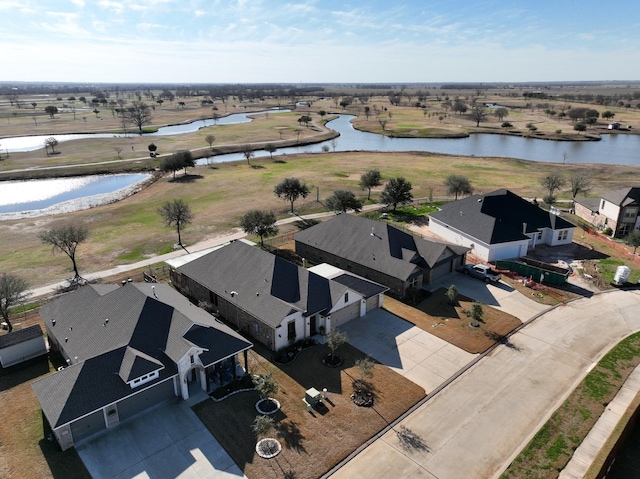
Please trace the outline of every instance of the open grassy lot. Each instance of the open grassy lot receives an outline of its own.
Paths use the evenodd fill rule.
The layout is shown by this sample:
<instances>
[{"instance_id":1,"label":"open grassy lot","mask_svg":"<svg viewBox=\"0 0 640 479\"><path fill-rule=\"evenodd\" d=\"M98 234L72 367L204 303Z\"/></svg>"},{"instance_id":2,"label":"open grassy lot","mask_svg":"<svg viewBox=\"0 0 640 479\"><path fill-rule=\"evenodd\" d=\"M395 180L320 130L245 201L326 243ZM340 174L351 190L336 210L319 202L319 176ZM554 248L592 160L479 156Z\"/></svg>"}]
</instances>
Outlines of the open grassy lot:
<instances>
[{"instance_id":1,"label":"open grassy lot","mask_svg":"<svg viewBox=\"0 0 640 479\"><path fill-rule=\"evenodd\" d=\"M250 479L278 479L291 472L291 477L310 479L319 477L409 408L424 396L424 390L383 365L377 364L370 382L375 399L373 408L358 407L350 399L353 380L358 378L354 361L366 356L347 344L336 352L344 360L343 365L337 368L327 368L320 360L330 352L326 346L318 346L305 350L291 363L278 367L268 361L269 352L259 347L249 353L251 373L265 373L270 370L279 385L279 392L273 396L282 404L282 410L275 414L276 428L270 436L278 438L283 448L279 455L271 459L262 459L255 452L256 439L250 427L257 413L254 405L259 398L256 392L239 393L219 403L207 401L194 407L195 412L238 465ZM311 387L329 390L326 405L307 412L302 400L305 390Z\"/></svg>"},{"instance_id":2,"label":"open grassy lot","mask_svg":"<svg viewBox=\"0 0 640 479\"><path fill-rule=\"evenodd\" d=\"M194 222L183 231L183 240L189 245L206 238L223 234L237 227L242 214L253 208L273 210L279 218L288 216L288 204L273 195L273 186L286 177L297 177L306 182L312 192L306 199L296 201L295 208L300 215L325 210L322 201L336 189L349 189L366 198L366 194L358 186L360 175L369 169L379 168L385 179L401 175L413 183L414 198L445 195L444 179L451 173L467 174L478 192L486 192L505 186L524 196L541 196L542 191L536 179L548 168L559 169L567 174L576 169L587 168L574 165L552 165L516 160L456 157L431 154L356 152L290 155L276 163L268 159L254 159L251 166L243 162L219 165L214 168L204 166L195 168L186 178L179 173L175 181L165 177L131 197L110 205L63 215L0 222L0 271L12 271L30 280L34 287L69 277L71 262L62 254L53 255L50 248L40 243L37 234L61 221L72 221L85 224L89 229L89 239L77 249L81 273L100 270L169 252L177 238L175 231L165 227L156 211L161 202L181 197L190 205L194 215ZM587 167L594 176L594 194L640 181L640 168L624 166L591 166ZM371 201L377 201L378 193L374 191ZM316 193L321 201L316 202Z\"/></svg>"},{"instance_id":3,"label":"open grassy lot","mask_svg":"<svg viewBox=\"0 0 640 479\"><path fill-rule=\"evenodd\" d=\"M522 324L520 320L513 316L483 304L484 322L477 328L469 326L471 319L465 312L470 311L472 302L469 298L460 295L454 305L450 304L444 289L439 289L431 294L428 298L419 303L416 307L412 307L390 297L385 298L384 308L424 330L470 353L482 353L518 326Z\"/></svg>"},{"instance_id":4,"label":"open grassy lot","mask_svg":"<svg viewBox=\"0 0 640 479\"><path fill-rule=\"evenodd\" d=\"M555 479L571 457L575 449L582 441L633 370L640 362L640 333L635 333L622 341L614 348L592 369L581 383L528 444L501 477L505 479Z\"/></svg>"}]
</instances>

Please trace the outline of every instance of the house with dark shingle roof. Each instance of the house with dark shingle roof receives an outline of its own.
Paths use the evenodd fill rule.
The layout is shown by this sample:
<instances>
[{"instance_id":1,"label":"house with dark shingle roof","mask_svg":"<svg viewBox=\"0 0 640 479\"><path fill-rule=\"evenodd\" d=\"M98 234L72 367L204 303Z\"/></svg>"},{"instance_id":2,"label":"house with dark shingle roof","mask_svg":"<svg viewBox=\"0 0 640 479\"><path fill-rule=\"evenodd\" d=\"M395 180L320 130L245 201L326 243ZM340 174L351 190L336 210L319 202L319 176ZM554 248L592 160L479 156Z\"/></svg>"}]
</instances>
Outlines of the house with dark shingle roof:
<instances>
[{"instance_id":1,"label":"house with dark shingle roof","mask_svg":"<svg viewBox=\"0 0 640 479\"><path fill-rule=\"evenodd\" d=\"M367 300L358 288L328 279L250 244L244 241L235 241L204 255L195 255L193 260L183 257L171 271L171 279L174 286L192 301L197 303L204 302L244 336L261 343L277 351L293 342L314 336L323 327L328 331L350 320L366 314ZM377 294L382 295L383 289Z\"/></svg>"},{"instance_id":2,"label":"house with dark shingle roof","mask_svg":"<svg viewBox=\"0 0 640 479\"><path fill-rule=\"evenodd\" d=\"M599 198L576 198L575 203L575 214L592 224L599 229L611 228L613 237L621 238L627 235L632 231L640 228L640 187L629 187L608 192Z\"/></svg>"},{"instance_id":3,"label":"house with dark shingle roof","mask_svg":"<svg viewBox=\"0 0 640 479\"><path fill-rule=\"evenodd\" d=\"M4 368L47 354L47 349L42 330L38 324L24 329L13 330L12 332L0 336L0 365Z\"/></svg>"},{"instance_id":4,"label":"house with dark shingle roof","mask_svg":"<svg viewBox=\"0 0 640 479\"><path fill-rule=\"evenodd\" d=\"M86 286L52 301L40 309L51 347L62 355L68 366L33 383L33 388L45 415L63 451L96 433L113 427L121 422L162 402L176 397L189 398L190 390L197 388L208 391L233 379L238 370L237 355L246 351L252 347L251 343L202 309L192 304L182 295L166 284L128 283L121 287L101 284Z\"/></svg>"},{"instance_id":5,"label":"house with dark shingle roof","mask_svg":"<svg viewBox=\"0 0 640 479\"><path fill-rule=\"evenodd\" d=\"M340 214L328 220L313 226L294 235L296 253L314 263L327 263L364 278L386 286L393 295L403 298L409 288L420 288L445 274L453 271L464 263L468 248L448 243L419 238L387 223L347 214Z\"/></svg>"},{"instance_id":6,"label":"house with dark shingle roof","mask_svg":"<svg viewBox=\"0 0 640 479\"><path fill-rule=\"evenodd\" d=\"M469 247L474 255L486 261L494 261L500 259L518 258L527 254L528 249L540 244L553 246L571 243L575 226L561 217L546 211L506 189L502 189L482 195L475 195L443 205L440 211L430 214L429 230L448 241Z\"/></svg>"}]
</instances>

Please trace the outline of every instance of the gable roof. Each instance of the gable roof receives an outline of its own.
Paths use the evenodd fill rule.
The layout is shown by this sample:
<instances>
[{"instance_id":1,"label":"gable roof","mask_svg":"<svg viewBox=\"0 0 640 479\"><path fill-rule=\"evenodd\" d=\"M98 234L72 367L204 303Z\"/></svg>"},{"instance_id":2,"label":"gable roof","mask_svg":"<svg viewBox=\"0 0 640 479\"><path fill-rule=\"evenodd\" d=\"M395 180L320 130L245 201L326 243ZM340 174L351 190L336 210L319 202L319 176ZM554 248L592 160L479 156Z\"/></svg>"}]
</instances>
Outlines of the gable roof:
<instances>
[{"instance_id":1,"label":"gable roof","mask_svg":"<svg viewBox=\"0 0 640 479\"><path fill-rule=\"evenodd\" d=\"M295 312L300 312L306 316L329 311L336 302L348 289L344 286L329 280L259 248L240 241L236 241L187 263L179 268L178 271L218 295L236 304L240 308L272 327L278 326L285 317ZM231 292L238 293L233 298Z\"/></svg>"},{"instance_id":2,"label":"gable roof","mask_svg":"<svg viewBox=\"0 0 640 479\"><path fill-rule=\"evenodd\" d=\"M432 268L454 256L466 253L470 249L449 243L418 238L391 225L383 222L343 213L298 233L294 237L295 241L314 247L368 268L404 280L422 269Z\"/></svg>"},{"instance_id":3,"label":"gable roof","mask_svg":"<svg viewBox=\"0 0 640 479\"><path fill-rule=\"evenodd\" d=\"M52 427L60 426L171 377L177 373L176 363L195 346L206 349L205 365L211 364L218 357L223 358L252 347L251 343L200 308L190 303L186 298L166 284L131 283L123 286L88 285L55 300L42 307L40 313L48 327L49 333L72 360L72 366L34 382L32 386ZM126 382L154 371L159 371L159 377L133 390ZM200 333L195 341L188 333L196 326L207 333Z\"/></svg>"},{"instance_id":4,"label":"gable roof","mask_svg":"<svg viewBox=\"0 0 640 479\"><path fill-rule=\"evenodd\" d=\"M5 334L0 337L0 349L7 348L30 340L36 338L43 336L43 332L39 325L35 325L24 329L14 330L10 333Z\"/></svg>"},{"instance_id":5,"label":"gable roof","mask_svg":"<svg viewBox=\"0 0 640 479\"><path fill-rule=\"evenodd\" d=\"M628 187L608 192L602 196L603 199L614 204L618 206L627 206L633 204L640 204L640 187Z\"/></svg>"},{"instance_id":6,"label":"gable roof","mask_svg":"<svg viewBox=\"0 0 640 479\"><path fill-rule=\"evenodd\" d=\"M473 195L457 201L444 205L441 210L429 216L487 244L495 244L516 241L530 240L525 233L533 233L545 228L556 230L576 227L567 221L540 208L506 189L501 189L484 195Z\"/></svg>"}]
</instances>

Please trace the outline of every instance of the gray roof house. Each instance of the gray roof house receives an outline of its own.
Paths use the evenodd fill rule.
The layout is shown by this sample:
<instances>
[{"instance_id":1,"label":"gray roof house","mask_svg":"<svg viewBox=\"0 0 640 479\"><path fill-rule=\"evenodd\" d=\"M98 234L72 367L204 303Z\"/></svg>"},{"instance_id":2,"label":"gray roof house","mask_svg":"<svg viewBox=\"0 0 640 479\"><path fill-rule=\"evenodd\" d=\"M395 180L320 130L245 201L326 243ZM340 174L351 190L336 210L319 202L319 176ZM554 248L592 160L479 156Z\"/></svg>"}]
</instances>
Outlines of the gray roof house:
<instances>
[{"instance_id":1,"label":"gray roof house","mask_svg":"<svg viewBox=\"0 0 640 479\"><path fill-rule=\"evenodd\" d=\"M163 401L180 396L185 399L198 388L206 391L233 378L236 373L236 355L253 347L251 343L165 284L129 283L121 287L113 285L88 285L53 301L40 308L40 313L45 323L51 347L62 355L68 366L33 383L33 388L49 423L61 447L65 450L96 433L109 428Z\"/></svg>"},{"instance_id":2,"label":"gray roof house","mask_svg":"<svg viewBox=\"0 0 640 479\"><path fill-rule=\"evenodd\" d=\"M0 365L4 368L26 361L33 358L47 354L47 349L42 330L38 324L30 327L14 331L0 336Z\"/></svg>"},{"instance_id":3,"label":"gray roof house","mask_svg":"<svg viewBox=\"0 0 640 479\"><path fill-rule=\"evenodd\" d=\"M571 243L575 226L566 220L537 206L506 189L501 189L485 194L474 195L443 205L441 210L430 215L429 230L448 241L471 248L472 254L486 261L494 261L500 259L516 258L526 255L528 248L534 248L538 244L546 244L552 246Z\"/></svg>"},{"instance_id":4,"label":"gray roof house","mask_svg":"<svg viewBox=\"0 0 640 479\"><path fill-rule=\"evenodd\" d=\"M575 214L592 224L597 228L602 229L609 227L612 231L612 236L620 238L629 234L632 230L640 228L640 187L628 187L604 193L600 198L576 198L575 205Z\"/></svg>"},{"instance_id":5,"label":"gray roof house","mask_svg":"<svg viewBox=\"0 0 640 479\"><path fill-rule=\"evenodd\" d=\"M193 302L205 302L231 325L245 336L264 344L273 350L279 350L292 342L314 336L322 327L328 331L346 321L365 315L367 304L378 304L384 289L367 280L365 284L345 284L326 278L243 241L235 241L204 255L194 255L194 260L180 261L181 265L171 271L171 278L173 285ZM367 303L367 295L374 287L378 287L374 301Z\"/></svg>"},{"instance_id":6,"label":"gray roof house","mask_svg":"<svg viewBox=\"0 0 640 479\"><path fill-rule=\"evenodd\" d=\"M327 263L388 287L391 293L399 297L404 297L408 288L419 288L452 271L464 263L468 248L445 242L419 238L387 223L348 214L340 214L327 221L318 224L300 232L294 236L296 253L314 263Z\"/></svg>"}]
</instances>

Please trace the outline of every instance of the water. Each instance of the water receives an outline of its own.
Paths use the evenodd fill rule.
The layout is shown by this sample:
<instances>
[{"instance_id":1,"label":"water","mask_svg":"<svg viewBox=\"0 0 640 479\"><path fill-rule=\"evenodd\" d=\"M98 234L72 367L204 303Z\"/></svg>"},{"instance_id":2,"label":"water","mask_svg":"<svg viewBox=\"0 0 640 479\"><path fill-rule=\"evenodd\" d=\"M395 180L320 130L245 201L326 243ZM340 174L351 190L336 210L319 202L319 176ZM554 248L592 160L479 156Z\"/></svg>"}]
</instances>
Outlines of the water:
<instances>
[{"instance_id":1,"label":"water","mask_svg":"<svg viewBox=\"0 0 640 479\"><path fill-rule=\"evenodd\" d=\"M135 131L127 134L119 133L90 133L68 134L54 134L14 137L0 138L0 151L17 152L24 152L33 151L44 148L44 143L46 139L53 137L60 143L68 141L91 138L118 138L136 136ZM159 128L157 132L145 134L142 136L164 136L188 133L197 131L202 128L215 125L224 125L245 123L253 120L247 116L257 114L278 112L285 113L291 110L267 110L265 111L233 114L216 120L210 119L196 121L186 124L168 126Z\"/></svg>"},{"instance_id":2,"label":"water","mask_svg":"<svg viewBox=\"0 0 640 479\"><path fill-rule=\"evenodd\" d=\"M490 156L516 158L527 160L562 163L566 154L566 163L599 163L625 165L640 165L640 135L612 134L602 135L602 141L588 141L578 142L545 140L493 134L473 134L466 138L453 139L413 138L393 138L373 133L364 132L354 129L350 121L354 116L341 114L338 118L327 123L328 127L340 133L340 137L335 139L335 151L415 151L441 153L465 156ZM283 148L279 148L274 155L314 152L321 152L324 145L334 152L334 146L331 140L316 144ZM202 159L198 163L238 161L245 159L242 153L234 153ZM255 158L269 156L268 151L254 151Z\"/></svg>"},{"instance_id":3,"label":"water","mask_svg":"<svg viewBox=\"0 0 640 479\"><path fill-rule=\"evenodd\" d=\"M24 212L33 212L32 216L38 216L40 211L57 206L69 201L89 197L97 198L101 195L114 193L134 186L150 178L150 174L117 174L115 175L100 175L66 178L20 181L8 181L0 182L0 214Z\"/></svg>"}]
</instances>

